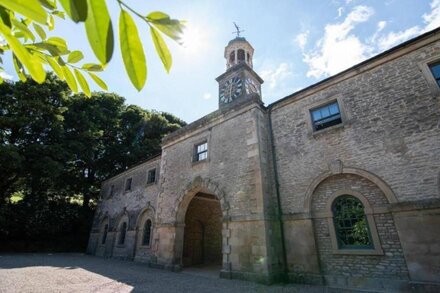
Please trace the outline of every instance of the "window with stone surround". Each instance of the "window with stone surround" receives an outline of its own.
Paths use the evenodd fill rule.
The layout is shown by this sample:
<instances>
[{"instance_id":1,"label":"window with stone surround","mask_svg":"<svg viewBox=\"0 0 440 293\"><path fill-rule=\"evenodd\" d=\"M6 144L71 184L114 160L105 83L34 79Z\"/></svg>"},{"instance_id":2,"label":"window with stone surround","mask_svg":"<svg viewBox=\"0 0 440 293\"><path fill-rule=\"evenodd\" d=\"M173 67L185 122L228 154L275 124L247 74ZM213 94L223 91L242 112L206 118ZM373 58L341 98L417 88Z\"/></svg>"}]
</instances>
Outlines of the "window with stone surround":
<instances>
[{"instance_id":1,"label":"window with stone surround","mask_svg":"<svg viewBox=\"0 0 440 293\"><path fill-rule=\"evenodd\" d=\"M429 67L434 78L438 86L440 87L440 62L439 62L429 65Z\"/></svg>"},{"instance_id":2,"label":"window with stone surround","mask_svg":"<svg viewBox=\"0 0 440 293\"><path fill-rule=\"evenodd\" d=\"M105 224L103 231L102 240L101 239L101 244L105 244L107 236L108 230L108 224Z\"/></svg>"},{"instance_id":3,"label":"window with stone surround","mask_svg":"<svg viewBox=\"0 0 440 293\"><path fill-rule=\"evenodd\" d=\"M339 190L332 195L328 200L326 210L326 217L328 221L329 232L332 244L332 250L333 254L361 255L383 255L383 251L380 242L373 214L373 210L365 196L358 192L353 190Z\"/></svg>"},{"instance_id":4,"label":"window with stone surround","mask_svg":"<svg viewBox=\"0 0 440 293\"><path fill-rule=\"evenodd\" d=\"M144 225L143 236L142 245L146 246L150 246L151 236L152 225L152 221L149 219L148 218Z\"/></svg>"},{"instance_id":5,"label":"window with stone surround","mask_svg":"<svg viewBox=\"0 0 440 293\"><path fill-rule=\"evenodd\" d=\"M114 185L111 185L109 193L108 198L111 198L113 196L114 192Z\"/></svg>"},{"instance_id":6,"label":"window with stone surround","mask_svg":"<svg viewBox=\"0 0 440 293\"><path fill-rule=\"evenodd\" d=\"M340 248L351 249L351 248L360 249L372 249L373 245L371 239L370 233L366 216L364 212L364 207L361 202L355 197L348 195L342 195L335 199L332 209L334 225L339 249Z\"/></svg>"},{"instance_id":7,"label":"window with stone surround","mask_svg":"<svg viewBox=\"0 0 440 293\"><path fill-rule=\"evenodd\" d=\"M311 114L313 130L318 131L342 123L342 119L340 109L337 101L333 101L329 103L310 110Z\"/></svg>"},{"instance_id":8,"label":"window with stone surround","mask_svg":"<svg viewBox=\"0 0 440 293\"><path fill-rule=\"evenodd\" d=\"M206 160L208 157L208 144L205 140L205 142L198 144L195 145L195 152L194 161L197 162Z\"/></svg>"},{"instance_id":9,"label":"window with stone surround","mask_svg":"<svg viewBox=\"0 0 440 293\"><path fill-rule=\"evenodd\" d=\"M125 183L125 191L131 191L132 185L132 178L128 178Z\"/></svg>"},{"instance_id":10,"label":"window with stone surround","mask_svg":"<svg viewBox=\"0 0 440 293\"><path fill-rule=\"evenodd\" d=\"M147 180L147 184L151 184L156 182L156 168L152 169L148 171Z\"/></svg>"},{"instance_id":11,"label":"window with stone surround","mask_svg":"<svg viewBox=\"0 0 440 293\"><path fill-rule=\"evenodd\" d=\"M127 223L125 222L123 222L120 229L119 239L118 243L119 245L123 245L125 242L126 233L127 229Z\"/></svg>"}]
</instances>

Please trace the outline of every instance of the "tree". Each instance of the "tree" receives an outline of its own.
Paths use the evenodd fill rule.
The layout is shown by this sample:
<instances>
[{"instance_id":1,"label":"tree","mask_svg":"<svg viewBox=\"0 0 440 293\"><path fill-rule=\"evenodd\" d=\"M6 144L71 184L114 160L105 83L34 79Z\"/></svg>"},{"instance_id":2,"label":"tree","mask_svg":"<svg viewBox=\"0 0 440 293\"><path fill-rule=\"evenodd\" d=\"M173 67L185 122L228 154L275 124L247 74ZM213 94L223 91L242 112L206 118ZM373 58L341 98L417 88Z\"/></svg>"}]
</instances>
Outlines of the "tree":
<instances>
[{"instance_id":1,"label":"tree","mask_svg":"<svg viewBox=\"0 0 440 293\"><path fill-rule=\"evenodd\" d=\"M6 42L0 45L0 55L7 51L12 51L12 57L15 69L20 80L25 81L28 73L37 83L42 83L46 78L45 66L50 67L60 79L66 81L71 90L76 93L79 89L78 85L88 97L91 93L85 73L100 87L107 91L106 83L98 77L95 73L103 70L112 57L114 46L114 35L112 21L109 14L105 0L0 0L0 34ZM169 50L162 36L165 35L179 43L185 22L170 18L167 14L157 11L144 15L134 10L122 0L114 0L119 4L120 14L118 22L119 32L119 42L126 71L133 85L137 90L141 90L146 82L147 74L147 65L143 47L133 16L143 19L149 29L156 51L168 73L172 65L172 58ZM47 30L52 30L55 25L55 18L65 19L65 13L74 22L84 24L89 43L100 64L90 63L78 64L84 57L82 52L69 49L64 39L60 37L47 37Z\"/></svg>"}]
</instances>

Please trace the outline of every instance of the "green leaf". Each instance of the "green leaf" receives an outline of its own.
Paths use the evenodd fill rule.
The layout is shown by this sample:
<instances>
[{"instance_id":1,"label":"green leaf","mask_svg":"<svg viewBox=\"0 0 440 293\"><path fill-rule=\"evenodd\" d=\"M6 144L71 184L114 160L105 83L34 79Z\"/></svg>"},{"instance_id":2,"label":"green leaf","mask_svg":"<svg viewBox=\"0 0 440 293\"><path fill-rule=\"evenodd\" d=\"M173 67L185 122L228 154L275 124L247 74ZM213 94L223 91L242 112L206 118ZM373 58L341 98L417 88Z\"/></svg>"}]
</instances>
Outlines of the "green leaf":
<instances>
[{"instance_id":1,"label":"green leaf","mask_svg":"<svg viewBox=\"0 0 440 293\"><path fill-rule=\"evenodd\" d=\"M61 54L69 52L68 51L68 49L67 44L65 40L59 37L50 37L44 42L46 43L54 46L59 50Z\"/></svg>"},{"instance_id":2,"label":"green leaf","mask_svg":"<svg viewBox=\"0 0 440 293\"><path fill-rule=\"evenodd\" d=\"M13 56L13 64L16 72L19 78L22 82L25 82L27 79L25 73L24 75L24 70L22 65L15 55L14 53Z\"/></svg>"},{"instance_id":3,"label":"green leaf","mask_svg":"<svg viewBox=\"0 0 440 293\"><path fill-rule=\"evenodd\" d=\"M168 48L165 42L159 32L153 27L151 27L150 30L153 41L156 51L160 58L167 72L168 73L172 65L172 57Z\"/></svg>"},{"instance_id":4,"label":"green leaf","mask_svg":"<svg viewBox=\"0 0 440 293\"><path fill-rule=\"evenodd\" d=\"M53 10L57 8L56 3L56 1L48 0L39 0L40 3L45 7L50 10Z\"/></svg>"},{"instance_id":5,"label":"green leaf","mask_svg":"<svg viewBox=\"0 0 440 293\"><path fill-rule=\"evenodd\" d=\"M83 91L86 95L86 96L90 97L91 95L90 89L88 84L86 80L79 70L75 69L74 68L74 73Z\"/></svg>"},{"instance_id":6,"label":"green leaf","mask_svg":"<svg viewBox=\"0 0 440 293\"><path fill-rule=\"evenodd\" d=\"M4 7L0 6L0 15L1 19L5 25L11 28L11 23L9 11L7 11Z\"/></svg>"},{"instance_id":7,"label":"green leaf","mask_svg":"<svg viewBox=\"0 0 440 293\"><path fill-rule=\"evenodd\" d=\"M76 63L82 60L84 57L83 53L80 51L76 51L78 50L74 51L69 54L67 62L70 63Z\"/></svg>"},{"instance_id":8,"label":"green leaf","mask_svg":"<svg viewBox=\"0 0 440 293\"><path fill-rule=\"evenodd\" d=\"M89 76L94 80L97 85L106 91L108 90L108 88L105 82L95 74L91 72L88 72Z\"/></svg>"},{"instance_id":9,"label":"green leaf","mask_svg":"<svg viewBox=\"0 0 440 293\"><path fill-rule=\"evenodd\" d=\"M119 21L119 35L121 51L126 71L132 83L139 92L142 89L145 83L147 75L147 66L142 44L140 40L136 25L129 13L123 10L121 10Z\"/></svg>"},{"instance_id":10,"label":"green leaf","mask_svg":"<svg viewBox=\"0 0 440 293\"><path fill-rule=\"evenodd\" d=\"M54 60L54 57L47 56L46 59L47 62L51 67L55 73L61 80L65 80L65 79L63 71L57 61Z\"/></svg>"},{"instance_id":11,"label":"green leaf","mask_svg":"<svg viewBox=\"0 0 440 293\"><path fill-rule=\"evenodd\" d=\"M65 13L61 11L54 11L53 10L52 15L54 15L62 19L65 19Z\"/></svg>"},{"instance_id":12,"label":"green leaf","mask_svg":"<svg viewBox=\"0 0 440 293\"><path fill-rule=\"evenodd\" d=\"M159 11L150 13L146 18L146 19L153 24L156 28L169 37L176 41L180 43L182 38L184 26L185 22L174 19L170 19L169 15Z\"/></svg>"},{"instance_id":13,"label":"green leaf","mask_svg":"<svg viewBox=\"0 0 440 293\"><path fill-rule=\"evenodd\" d=\"M72 20L77 23L80 22L84 22L87 18L88 9L87 2L86 0L59 0L65 11Z\"/></svg>"},{"instance_id":14,"label":"green leaf","mask_svg":"<svg viewBox=\"0 0 440 293\"><path fill-rule=\"evenodd\" d=\"M98 72L103 71L103 66L99 64L89 63L87 63L82 66L82 69L89 71L93 71Z\"/></svg>"},{"instance_id":15,"label":"green leaf","mask_svg":"<svg viewBox=\"0 0 440 293\"><path fill-rule=\"evenodd\" d=\"M18 13L24 16L42 24L47 24L47 17L48 17L47 13L43 8L41 4L38 0L0 0L0 5L10 10Z\"/></svg>"},{"instance_id":16,"label":"green leaf","mask_svg":"<svg viewBox=\"0 0 440 293\"><path fill-rule=\"evenodd\" d=\"M53 15L49 15L48 20L48 25L47 25L49 29L49 31L52 31L54 29L55 21Z\"/></svg>"},{"instance_id":17,"label":"green leaf","mask_svg":"<svg viewBox=\"0 0 440 293\"><path fill-rule=\"evenodd\" d=\"M35 37L31 31L29 30L27 26L20 22L16 19L15 18L11 20L14 26L22 32L27 38L33 40L31 41L35 41Z\"/></svg>"},{"instance_id":18,"label":"green leaf","mask_svg":"<svg viewBox=\"0 0 440 293\"><path fill-rule=\"evenodd\" d=\"M42 40L45 40L46 38L46 34L43 28L39 25L35 23L33 23L34 30L35 30L38 35L39 35Z\"/></svg>"},{"instance_id":19,"label":"green leaf","mask_svg":"<svg viewBox=\"0 0 440 293\"><path fill-rule=\"evenodd\" d=\"M75 93L79 92L78 91L78 87L75 79L72 73L68 67L66 66L62 66L61 68L63 72L65 79L70 89Z\"/></svg>"},{"instance_id":20,"label":"green leaf","mask_svg":"<svg viewBox=\"0 0 440 293\"><path fill-rule=\"evenodd\" d=\"M107 64L112 57L114 44L114 39L112 25L108 10L106 4L105 0L87 0L88 6L88 11L87 18L85 22L86 31L89 42L95 55L102 64Z\"/></svg>"},{"instance_id":21,"label":"green leaf","mask_svg":"<svg viewBox=\"0 0 440 293\"><path fill-rule=\"evenodd\" d=\"M6 41L17 58L24 66L28 70L30 75L36 82L41 83L46 79L46 73L44 70L42 62L29 53L25 47L12 35L10 29L2 23L0 21L0 32L3 36Z\"/></svg>"}]
</instances>

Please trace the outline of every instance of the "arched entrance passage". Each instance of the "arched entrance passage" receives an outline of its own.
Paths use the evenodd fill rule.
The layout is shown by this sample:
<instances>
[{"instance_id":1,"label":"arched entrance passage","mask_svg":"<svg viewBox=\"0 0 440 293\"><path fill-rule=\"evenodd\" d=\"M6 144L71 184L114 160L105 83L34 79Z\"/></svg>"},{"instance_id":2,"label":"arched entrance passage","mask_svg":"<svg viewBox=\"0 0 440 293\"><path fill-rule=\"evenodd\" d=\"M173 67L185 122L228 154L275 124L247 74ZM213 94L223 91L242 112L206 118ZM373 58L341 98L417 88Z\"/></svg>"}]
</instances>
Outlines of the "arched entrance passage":
<instances>
[{"instance_id":1,"label":"arched entrance passage","mask_svg":"<svg viewBox=\"0 0 440 293\"><path fill-rule=\"evenodd\" d=\"M222 213L219 200L214 195L202 192L198 192L192 199L187 209L185 216L184 237L183 246L182 263L184 267L199 265L222 265Z\"/></svg>"},{"instance_id":2,"label":"arched entrance passage","mask_svg":"<svg viewBox=\"0 0 440 293\"><path fill-rule=\"evenodd\" d=\"M228 218L229 210L229 205L226 199L225 192L215 183L209 179L198 176L182 190L177 200L177 207L174 211L175 223L175 235L173 243L173 264L180 266L185 265L187 266L198 262L209 263L209 262L222 264L223 268L222 271L229 271L229 250L223 251L223 245L229 246L229 222L224 220ZM191 215L200 213L200 206L204 206L209 211L210 215L203 217L194 217ZM197 249L193 244L198 239L204 240L198 242L199 247L204 247L204 250L199 250L199 254L189 251ZM217 240L211 241L214 237ZM209 248L210 244L214 248ZM217 252L211 254L214 250Z\"/></svg>"}]
</instances>

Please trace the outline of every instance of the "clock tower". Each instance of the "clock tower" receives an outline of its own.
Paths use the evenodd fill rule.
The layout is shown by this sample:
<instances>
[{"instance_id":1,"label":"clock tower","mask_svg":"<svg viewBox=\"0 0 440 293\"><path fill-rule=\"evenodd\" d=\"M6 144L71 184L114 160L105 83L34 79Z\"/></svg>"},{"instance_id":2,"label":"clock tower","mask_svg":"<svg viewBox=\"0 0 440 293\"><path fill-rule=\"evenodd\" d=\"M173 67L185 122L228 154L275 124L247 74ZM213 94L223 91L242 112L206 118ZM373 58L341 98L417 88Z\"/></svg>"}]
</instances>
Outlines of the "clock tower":
<instances>
[{"instance_id":1,"label":"clock tower","mask_svg":"<svg viewBox=\"0 0 440 293\"><path fill-rule=\"evenodd\" d=\"M257 99L261 101L261 85L263 81L253 69L253 61L252 61L254 50L248 41L244 37L240 37L240 31L236 25L237 31L237 36L229 42L227 46L225 47L224 56L226 60L226 72L215 79L219 84L219 108L221 109L248 99Z\"/></svg>"}]
</instances>

